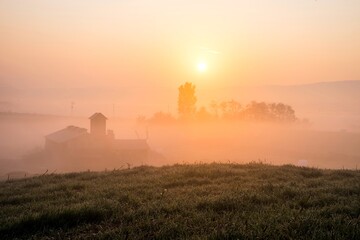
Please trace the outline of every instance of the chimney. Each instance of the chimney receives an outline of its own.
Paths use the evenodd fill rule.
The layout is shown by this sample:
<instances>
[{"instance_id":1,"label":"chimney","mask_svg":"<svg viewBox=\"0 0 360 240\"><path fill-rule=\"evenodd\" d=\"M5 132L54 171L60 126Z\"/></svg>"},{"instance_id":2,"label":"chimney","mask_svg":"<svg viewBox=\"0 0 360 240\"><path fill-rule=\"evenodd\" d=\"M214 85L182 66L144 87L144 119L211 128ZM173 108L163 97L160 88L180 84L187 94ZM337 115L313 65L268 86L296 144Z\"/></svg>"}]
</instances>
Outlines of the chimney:
<instances>
[{"instance_id":1,"label":"chimney","mask_svg":"<svg viewBox=\"0 0 360 240\"><path fill-rule=\"evenodd\" d=\"M90 120L90 134L96 136L106 136L106 122L107 118L101 113L95 113L89 118Z\"/></svg>"}]
</instances>

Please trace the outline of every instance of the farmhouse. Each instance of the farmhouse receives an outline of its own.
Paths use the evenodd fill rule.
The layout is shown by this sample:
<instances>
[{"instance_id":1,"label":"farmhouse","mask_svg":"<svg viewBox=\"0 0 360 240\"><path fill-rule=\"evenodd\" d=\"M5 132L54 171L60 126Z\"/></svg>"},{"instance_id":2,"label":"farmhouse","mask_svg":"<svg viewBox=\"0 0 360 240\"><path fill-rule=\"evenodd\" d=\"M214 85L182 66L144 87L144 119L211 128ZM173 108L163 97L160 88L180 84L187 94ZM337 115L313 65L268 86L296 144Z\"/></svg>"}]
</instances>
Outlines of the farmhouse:
<instances>
[{"instance_id":1,"label":"farmhouse","mask_svg":"<svg viewBox=\"0 0 360 240\"><path fill-rule=\"evenodd\" d=\"M70 126L45 136L45 151L50 155L54 157L85 157L87 156L92 158L96 156L99 158L108 158L129 161L145 161L148 155L149 149L146 139L116 139L112 130L106 130L106 122L107 118L101 113L95 113L90 118L90 133L87 129L74 126Z\"/></svg>"}]
</instances>

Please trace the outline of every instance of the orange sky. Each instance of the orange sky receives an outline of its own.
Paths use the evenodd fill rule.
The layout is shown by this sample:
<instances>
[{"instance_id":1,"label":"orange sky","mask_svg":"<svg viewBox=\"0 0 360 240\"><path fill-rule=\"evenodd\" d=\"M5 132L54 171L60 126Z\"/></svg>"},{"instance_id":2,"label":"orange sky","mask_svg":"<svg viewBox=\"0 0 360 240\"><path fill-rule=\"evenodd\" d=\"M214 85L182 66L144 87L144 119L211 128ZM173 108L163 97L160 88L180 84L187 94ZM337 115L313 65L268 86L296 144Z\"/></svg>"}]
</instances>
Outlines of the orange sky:
<instances>
[{"instance_id":1,"label":"orange sky","mask_svg":"<svg viewBox=\"0 0 360 240\"><path fill-rule=\"evenodd\" d=\"M186 81L191 81L199 85L225 86L240 85L294 84L325 81L360 79L360 0L313 0L231 1L195 0L197 1L176 0L142 1L136 0L110 1L80 0L76 1L70 0L53 1L43 0L27 1L17 0L0 0L0 83L16 86L43 87L115 86L177 86ZM207 63L207 72L199 73L196 69L196 65L200 58Z\"/></svg>"}]
</instances>

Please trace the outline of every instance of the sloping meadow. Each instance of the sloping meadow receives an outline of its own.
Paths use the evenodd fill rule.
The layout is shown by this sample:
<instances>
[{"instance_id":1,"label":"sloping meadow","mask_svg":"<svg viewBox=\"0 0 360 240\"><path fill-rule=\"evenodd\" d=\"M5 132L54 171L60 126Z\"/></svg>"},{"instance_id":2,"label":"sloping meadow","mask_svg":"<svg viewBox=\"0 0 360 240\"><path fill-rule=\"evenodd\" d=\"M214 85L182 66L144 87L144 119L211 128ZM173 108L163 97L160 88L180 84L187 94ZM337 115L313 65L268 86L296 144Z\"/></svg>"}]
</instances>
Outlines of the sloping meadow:
<instances>
[{"instance_id":1,"label":"sloping meadow","mask_svg":"<svg viewBox=\"0 0 360 240\"><path fill-rule=\"evenodd\" d=\"M215 164L177 165L158 168L145 166L126 170L119 170L104 172L89 172L65 174L54 174L18 180L0 182L0 239L20 238L47 239L169 239L183 238L190 239L256 239L357 239L360 235L360 172L347 170L325 170L295 167L290 165L274 166L263 164Z\"/></svg>"}]
</instances>

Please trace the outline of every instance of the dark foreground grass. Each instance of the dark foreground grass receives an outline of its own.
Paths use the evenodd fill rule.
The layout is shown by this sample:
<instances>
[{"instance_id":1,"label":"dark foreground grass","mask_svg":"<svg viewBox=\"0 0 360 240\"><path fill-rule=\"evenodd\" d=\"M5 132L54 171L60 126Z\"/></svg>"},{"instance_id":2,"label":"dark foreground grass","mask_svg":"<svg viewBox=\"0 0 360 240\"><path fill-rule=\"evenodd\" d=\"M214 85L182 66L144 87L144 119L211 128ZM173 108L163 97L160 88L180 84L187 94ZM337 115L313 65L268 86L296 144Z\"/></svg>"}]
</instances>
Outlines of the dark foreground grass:
<instances>
[{"instance_id":1,"label":"dark foreground grass","mask_svg":"<svg viewBox=\"0 0 360 240\"><path fill-rule=\"evenodd\" d=\"M193 239L360 239L360 172L343 170L322 170L289 166L278 167L261 164L236 165L230 164L210 164L208 165L178 165L160 168L148 167L140 167L129 170L96 173L92 172L45 176L0 183L0 239L171 239L182 238Z\"/></svg>"}]
</instances>

